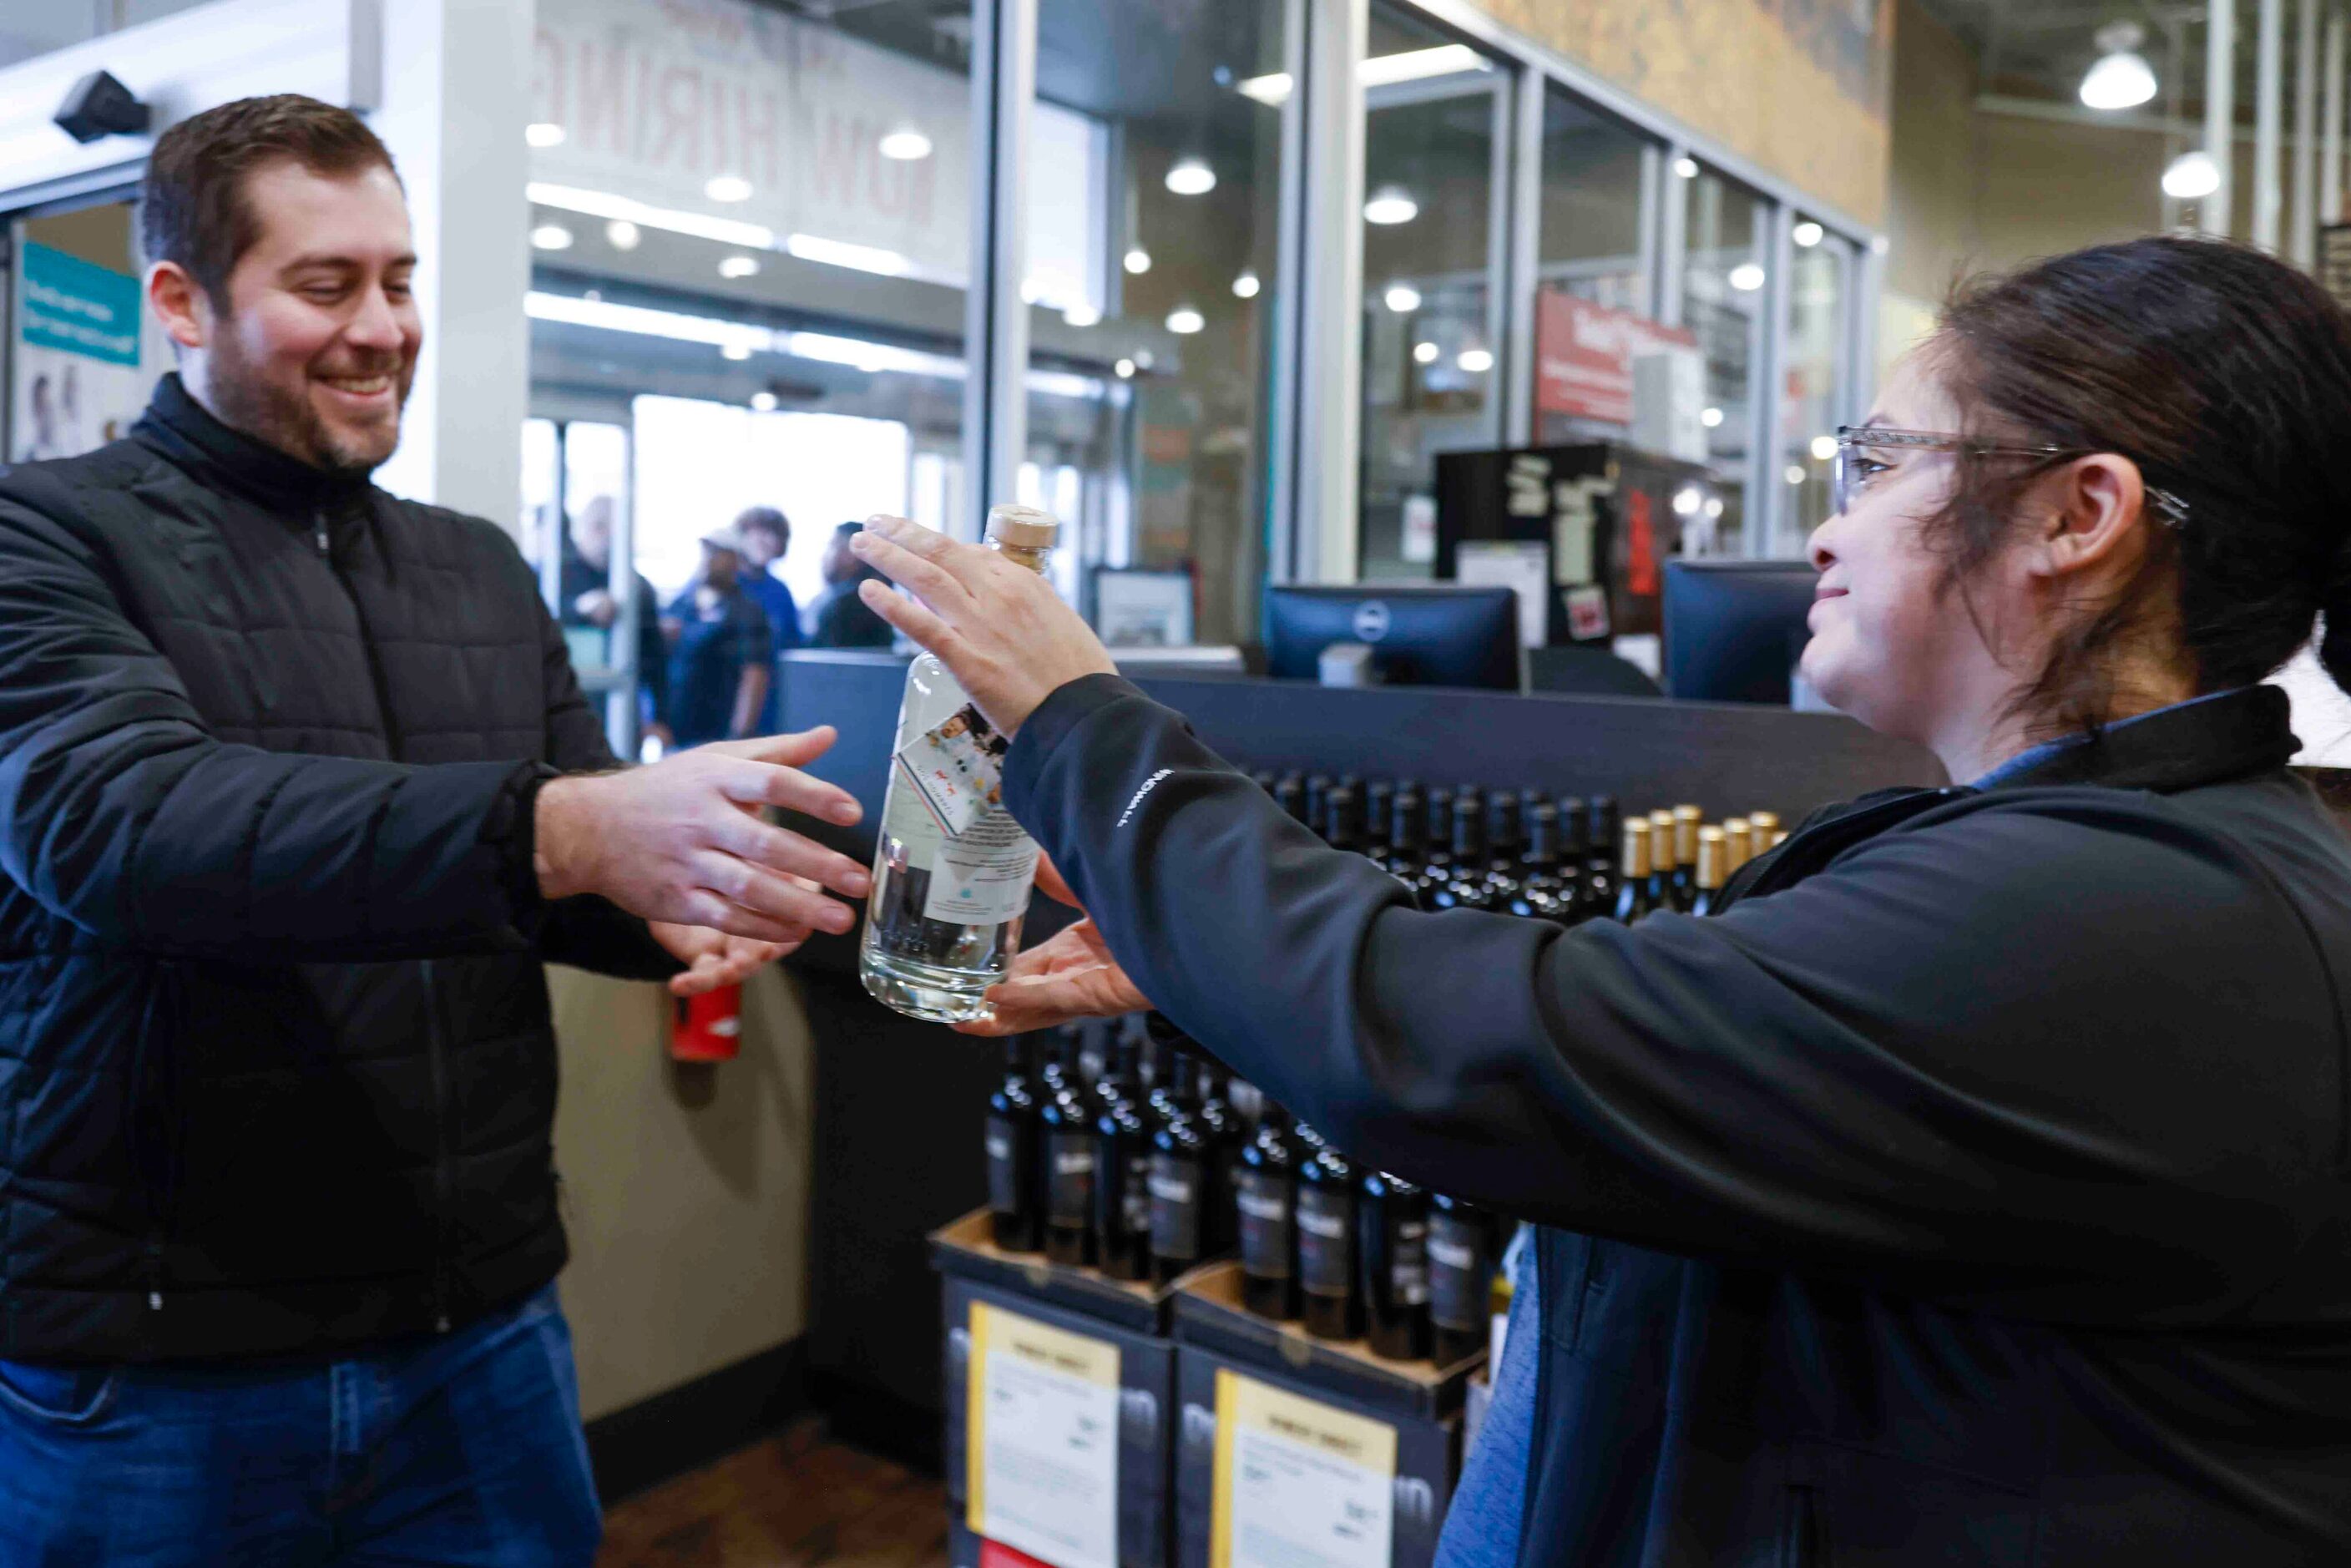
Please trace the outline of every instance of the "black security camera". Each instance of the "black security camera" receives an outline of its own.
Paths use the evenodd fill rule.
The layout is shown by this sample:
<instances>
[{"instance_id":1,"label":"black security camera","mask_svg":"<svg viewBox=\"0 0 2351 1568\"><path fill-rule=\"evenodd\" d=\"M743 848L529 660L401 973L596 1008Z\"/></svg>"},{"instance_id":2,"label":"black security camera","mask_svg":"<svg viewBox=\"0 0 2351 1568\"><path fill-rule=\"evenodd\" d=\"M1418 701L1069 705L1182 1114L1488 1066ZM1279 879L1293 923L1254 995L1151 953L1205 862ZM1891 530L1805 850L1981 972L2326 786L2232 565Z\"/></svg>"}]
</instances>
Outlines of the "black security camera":
<instances>
[{"instance_id":1,"label":"black security camera","mask_svg":"<svg viewBox=\"0 0 2351 1568\"><path fill-rule=\"evenodd\" d=\"M96 70L76 83L53 118L55 123L84 145L111 134L141 134L149 129L152 110L109 71Z\"/></svg>"}]
</instances>

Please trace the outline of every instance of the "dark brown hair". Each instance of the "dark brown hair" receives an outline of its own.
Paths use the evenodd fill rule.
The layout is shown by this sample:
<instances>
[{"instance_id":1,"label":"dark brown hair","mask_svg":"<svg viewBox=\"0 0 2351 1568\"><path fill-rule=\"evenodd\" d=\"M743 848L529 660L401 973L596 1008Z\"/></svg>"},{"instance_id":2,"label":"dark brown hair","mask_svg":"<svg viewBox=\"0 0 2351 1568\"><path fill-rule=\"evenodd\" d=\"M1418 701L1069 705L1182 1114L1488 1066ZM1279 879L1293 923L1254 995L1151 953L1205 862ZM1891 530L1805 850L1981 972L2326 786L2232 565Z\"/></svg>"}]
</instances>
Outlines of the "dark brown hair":
<instances>
[{"instance_id":1,"label":"dark brown hair","mask_svg":"<svg viewBox=\"0 0 2351 1568\"><path fill-rule=\"evenodd\" d=\"M388 149L364 122L350 111L302 95L287 94L238 99L201 112L172 126L157 140L142 183L139 212L142 248L149 263L168 260L179 265L203 287L217 311L228 309L227 280L237 261L259 236L259 219L244 198L245 182L256 171L280 162L292 162L319 175L345 176L376 165L398 174Z\"/></svg>"},{"instance_id":2,"label":"dark brown hair","mask_svg":"<svg viewBox=\"0 0 2351 1568\"><path fill-rule=\"evenodd\" d=\"M2331 612L2320 658L2339 685L2351 683L2351 319L2310 277L2259 251L2214 240L2156 237L2083 250L1959 288L1927 350L1929 367L1961 413L1963 433L1987 444L2046 445L2132 458L2147 481L2188 503L2186 520L2173 528L2149 505L2149 547L2133 580L2063 636L2019 710L2070 728L2094 727L2113 699L2116 655L2135 641L2173 643L2202 693L2259 682L2307 643L2319 612ZM1931 528L1960 585L2004 544L2030 485L2061 461L1961 454L1952 501Z\"/></svg>"}]
</instances>

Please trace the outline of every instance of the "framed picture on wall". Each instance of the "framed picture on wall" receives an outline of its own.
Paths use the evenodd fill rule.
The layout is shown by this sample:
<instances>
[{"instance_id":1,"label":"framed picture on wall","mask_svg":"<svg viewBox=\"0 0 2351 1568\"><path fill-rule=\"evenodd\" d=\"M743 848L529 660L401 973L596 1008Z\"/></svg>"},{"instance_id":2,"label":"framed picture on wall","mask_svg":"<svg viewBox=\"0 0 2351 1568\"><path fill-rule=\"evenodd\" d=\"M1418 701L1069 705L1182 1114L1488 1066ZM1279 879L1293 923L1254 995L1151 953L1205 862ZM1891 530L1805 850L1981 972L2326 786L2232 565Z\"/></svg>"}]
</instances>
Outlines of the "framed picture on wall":
<instances>
[{"instance_id":1,"label":"framed picture on wall","mask_svg":"<svg viewBox=\"0 0 2351 1568\"><path fill-rule=\"evenodd\" d=\"M1098 567L1093 577L1094 624L1104 643L1112 648L1189 646L1195 642L1194 582L1189 570L1165 570Z\"/></svg>"}]
</instances>

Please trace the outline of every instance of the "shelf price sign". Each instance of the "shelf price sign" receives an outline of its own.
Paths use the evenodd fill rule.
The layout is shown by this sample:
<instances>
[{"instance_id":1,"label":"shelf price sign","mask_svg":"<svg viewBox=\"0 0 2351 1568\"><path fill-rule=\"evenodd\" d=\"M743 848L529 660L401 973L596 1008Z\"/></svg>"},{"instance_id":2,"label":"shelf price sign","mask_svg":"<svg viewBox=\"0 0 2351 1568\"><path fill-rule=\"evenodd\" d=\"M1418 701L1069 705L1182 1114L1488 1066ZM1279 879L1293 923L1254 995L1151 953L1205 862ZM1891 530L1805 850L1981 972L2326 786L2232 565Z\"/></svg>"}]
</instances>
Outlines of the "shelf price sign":
<instances>
[{"instance_id":1,"label":"shelf price sign","mask_svg":"<svg viewBox=\"0 0 2351 1568\"><path fill-rule=\"evenodd\" d=\"M974 1532L1060 1568L1116 1568L1120 1357L1117 1346L976 1301L971 1304L967 1437L968 1526Z\"/></svg>"},{"instance_id":2,"label":"shelf price sign","mask_svg":"<svg viewBox=\"0 0 2351 1568\"><path fill-rule=\"evenodd\" d=\"M1394 1427L1280 1390L1228 1371L1217 1375L1217 1425L1210 1568L1389 1568L1397 1440Z\"/></svg>"}]
</instances>

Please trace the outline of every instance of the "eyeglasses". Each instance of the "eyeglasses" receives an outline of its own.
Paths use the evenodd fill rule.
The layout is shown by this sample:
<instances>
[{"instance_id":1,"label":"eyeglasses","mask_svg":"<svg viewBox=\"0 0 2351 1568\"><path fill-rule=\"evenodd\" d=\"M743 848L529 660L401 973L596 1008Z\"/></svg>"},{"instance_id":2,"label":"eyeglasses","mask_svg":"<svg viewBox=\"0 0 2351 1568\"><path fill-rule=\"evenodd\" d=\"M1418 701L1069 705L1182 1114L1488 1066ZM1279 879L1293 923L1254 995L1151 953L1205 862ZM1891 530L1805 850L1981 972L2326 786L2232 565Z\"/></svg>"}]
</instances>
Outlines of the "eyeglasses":
<instances>
[{"instance_id":1,"label":"eyeglasses","mask_svg":"<svg viewBox=\"0 0 2351 1568\"><path fill-rule=\"evenodd\" d=\"M2049 459L2091 455L2099 449L2046 445L2013 446L1981 444L1959 435L1870 426L1839 426L1832 474L1831 499L1834 514L1842 516L1866 488L1876 466L1865 454L1871 449L1901 448L1987 455L2011 455ZM2189 503L2172 492L2148 485L2144 493L2166 527L2177 528L2186 524L2189 512Z\"/></svg>"}]
</instances>

